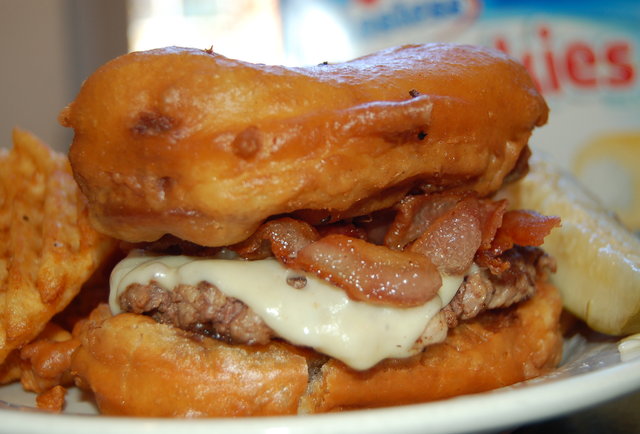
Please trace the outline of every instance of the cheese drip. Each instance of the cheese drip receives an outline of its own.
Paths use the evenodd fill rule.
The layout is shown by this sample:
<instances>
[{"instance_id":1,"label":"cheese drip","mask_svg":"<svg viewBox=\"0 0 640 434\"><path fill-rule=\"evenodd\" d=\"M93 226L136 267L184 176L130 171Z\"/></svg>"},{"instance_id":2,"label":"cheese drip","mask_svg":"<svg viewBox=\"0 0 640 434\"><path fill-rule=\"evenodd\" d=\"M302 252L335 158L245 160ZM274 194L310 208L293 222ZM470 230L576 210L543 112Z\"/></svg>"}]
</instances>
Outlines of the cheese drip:
<instances>
[{"instance_id":1,"label":"cheese drip","mask_svg":"<svg viewBox=\"0 0 640 434\"><path fill-rule=\"evenodd\" d=\"M132 255L119 263L112 272L110 286L110 308L114 315L122 312L118 302L119 296L132 284L147 284L152 281L169 291L181 284L194 285L204 281L211 283L227 296L236 298L248 305L280 337L296 345L311 347L320 352L340 360L355 369L365 370L386 358L405 358L423 349L415 344L433 318L452 299L463 280L463 276L442 276L442 285L437 296L422 306L407 308L380 306L352 300L342 290L315 276L286 268L274 259L248 261L233 259L206 259L183 256L140 256ZM303 288L297 289L287 284L287 278L304 276L307 282Z\"/></svg>"}]
</instances>

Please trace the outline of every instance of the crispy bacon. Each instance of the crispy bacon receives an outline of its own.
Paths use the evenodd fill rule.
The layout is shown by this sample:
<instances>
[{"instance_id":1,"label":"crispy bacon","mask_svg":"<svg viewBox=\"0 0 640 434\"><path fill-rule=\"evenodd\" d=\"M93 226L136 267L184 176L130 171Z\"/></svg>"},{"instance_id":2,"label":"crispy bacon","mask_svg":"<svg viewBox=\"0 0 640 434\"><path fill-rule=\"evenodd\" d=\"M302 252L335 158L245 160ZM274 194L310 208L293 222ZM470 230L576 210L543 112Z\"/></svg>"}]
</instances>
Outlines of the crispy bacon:
<instances>
[{"instance_id":1,"label":"crispy bacon","mask_svg":"<svg viewBox=\"0 0 640 434\"><path fill-rule=\"evenodd\" d=\"M360 239L367 240L368 236L366 231L363 227L359 227L352 223L335 223L316 227L321 237L333 234L340 234Z\"/></svg>"},{"instance_id":2,"label":"crispy bacon","mask_svg":"<svg viewBox=\"0 0 640 434\"><path fill-rule=\"evenodd\" d=\"M556 216L545 216L530 210L511 210L504 213L501 226L498 228L489 248L481 248L476 255L476 262L481 266L489 267L495 275L502 272L509 267L508 263L501 260L500 256L515 245L526 246L540 246L544 243L544 238L550 233L553 228L560 225L560 218Z\"/></svg>"},{"instance_id":3,"label":"crispy bacon","mask_svg":"<svg viewBox=\"0 0 640 434\"><path fill-rule=\"evenodd\" d=\"M374 245L363 240L339 234L331 234L309 245L299 252L293 264L294 267L313 273L342 288L352 299L380 305L390 305L396 307L408 307L421 305L430 300L437 294L442 282L438 270L428 258L420 254L406 251L395 251L383 246Z\"/></svg>"},{"instance_id":4,"label":"crispy bacon","mask_svg":"<svg viewBox=\"0 0 640 434\"><path fill-rule=\"evenodd\" d=\"M496 234L495 241L501 245L508 244L509 248L516 244L523 246L540 246L544 243L544 238L550 233L553 228L560 226L560 218L556 216L546 216L530 210L513 210L505 213L502 220L502 224Z\"/></svg>"},{"instance_id":5,"label":"crispy bacon","mask_svg":"<svg viewBox=\"0 0 640 434\"><path fill-rule=\"evenodd\" d=\"M229 248L244 258L254 260L274 256L283 263L286 264L292 261L300 250L307 245L319 239L318 231L308 223L288 217L285 217L269 221L260 226L256 232L246 240Z\"/></svg>"},{"instance_id":6,"label":"crispy bacon","mask_svg":"<svg viewBox=\"0 0 640 434\"><path fill-rule=\"evenodd\" d=\"M436 219L444 214L465 198L474 197L458 193L449 192L445 193L428 194L417 196L407 196L397 207L397 213L384 239L384 244L395 250L401 250L421 236ZM507 207L508 203L505 199L497 201L486 199L476 199L480 213L480 226L482 234L482 246L488 248L502 222L502 217Z\"/></svg>"},{"instance_id":7,"label":"crispy bacon","mask_svg":"<svg viewBox=\"0 0 640 434\"><path fill-rule=\"evenodd\" d=\"M507 200L496 201L477 198L473 195L457 193L439 193L407 197L398 205L396 216L385 237L384 244L395 250L403 250L408 246L412 251L421 253L429 257L433 263L448 273L460 273L469 267L478 248L489 248L498 228L502 222L502 218L507 206Z\"/></svg>"},{"instance_id":8,"label":"crispy bacon","mask_svg":"<svg viewBox=\"0 0 640 434\"><path fill-rule=\"evenodd\" d=\"M414 241L424 233L433 221L455 205L461 198L461 194L451 193L434 194L415 196L407 196L401 201L397 207L397 214L388 231L384 240L384 244L390 248L396 250L402 250L409 244Z\"/></svg>"},{"instance_id":9,"label":"crispy bacon","mask_svg":"<svg viewBox=\"0 0 640 434\"><path fill-rule=\"evenodd\" d=\"M461 274L468 270L474 261L481 267L486 267L494 274L502 273L510 267L502 254L516 245L527 246L539 246L551 229L559 224L559 218L543 216L531 211L506 211L508 201L481 199L469 194L451 193L439 193L407 197L397 207L397 212L391 224L385 216L383 228L388 226L383 245L374 244L367 236L369 232L356 222L341 222L315 227L304 221L288 217L267 221L247 240L230 248L246 259L258 259L273 256L287 266L315 274L341 288L354 300L383 305L405 307L421 305L435 296L441 285L440 273Z\"/></svg>"},{"instance_id":10,"label":"crispy bacon","mask_svg":"<svg viewBox=\"0 0 640 434\"><path fill-rule=\"evenodd\" d=\"M480 224L482 235L480 248L486 249L490 247L498 229L503 224L503 217L506 211L508 204L507 199L497 201L487 200L479 200L480 218L481 222Z\"/></svg>"},{"instance_id":11,"label":"crispy bacon","mask_svg":"<svg viewBox=\"0 0 640 434\"><path fill-rule=\"evenodd\" d=\"M473 197L468 197L461 200L443 214L434 220L417 240L408 247L410 251L422 254L430 258L431 262L448 274L460 274L467 270L472 264L475 254L482 242L482 237L479 201Z\"/></svg>"}]
</instances>

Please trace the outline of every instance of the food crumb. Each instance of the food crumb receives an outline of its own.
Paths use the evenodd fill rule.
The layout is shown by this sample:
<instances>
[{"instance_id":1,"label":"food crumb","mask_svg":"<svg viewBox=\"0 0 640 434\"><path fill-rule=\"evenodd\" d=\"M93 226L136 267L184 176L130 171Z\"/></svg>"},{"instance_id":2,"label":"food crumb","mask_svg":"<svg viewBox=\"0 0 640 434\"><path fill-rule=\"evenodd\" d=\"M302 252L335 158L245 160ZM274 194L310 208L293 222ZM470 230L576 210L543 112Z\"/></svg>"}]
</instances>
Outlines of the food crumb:
<instances>
[{"instance_id":1,"label":"food crumb","mask_svg":"<svg viewBox=\"0 0 640 434\"><path fill-rule=\"evenodd\" d=\"M36 404L39 409L58 413L62 411L65 402L66 388L59 385L57 385L52 388L40 394L36 398Z\"/></svg>"}]
</instances>

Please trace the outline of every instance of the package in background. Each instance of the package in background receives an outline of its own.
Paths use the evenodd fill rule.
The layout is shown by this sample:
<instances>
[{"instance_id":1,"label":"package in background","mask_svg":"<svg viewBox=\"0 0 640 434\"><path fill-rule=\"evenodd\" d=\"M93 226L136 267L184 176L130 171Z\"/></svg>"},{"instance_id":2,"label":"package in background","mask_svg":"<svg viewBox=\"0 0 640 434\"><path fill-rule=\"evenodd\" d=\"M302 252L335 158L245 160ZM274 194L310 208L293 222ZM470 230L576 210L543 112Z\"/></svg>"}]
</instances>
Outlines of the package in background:
<instances>
[{"instance_id":1,"label":"package in background","mask_svg":"<svg viewBox=\"0 0 640 434\"><path fill-rule=\"evenodd\" d=\"M549 124L533 133L532 146L553 156L556 161L571 171L632 229L640 230L640 87L638 73L640 50L640 2L633 0L586 1L512 0L280 0L286 48L290 64L308 64L343 61L387 47L409 43L438 42L457 42L477 44L500 49L524 64L552 109Z\"/></svg>"}]
</instances>

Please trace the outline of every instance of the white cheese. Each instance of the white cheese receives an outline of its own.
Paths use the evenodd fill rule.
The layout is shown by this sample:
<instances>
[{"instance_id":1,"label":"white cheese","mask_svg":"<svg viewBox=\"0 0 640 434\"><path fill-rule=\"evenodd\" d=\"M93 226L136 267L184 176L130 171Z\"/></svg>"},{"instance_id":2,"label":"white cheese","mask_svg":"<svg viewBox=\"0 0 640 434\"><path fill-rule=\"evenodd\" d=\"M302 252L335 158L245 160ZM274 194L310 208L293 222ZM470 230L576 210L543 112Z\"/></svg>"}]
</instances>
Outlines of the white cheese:
<instances>
[{"instance_id":1,"label":"white cheese","mask_svg":"<svg viewBox=\"0 0 640 434\"><path fill-rule=\"evenodd\" d=\"M130 284L147 284L152 281L169 291L180 284L195 285L203 281L211 283L226 295L241 300L257 314L282 338L296 345L312 347L318 351L338 359L356 369L367 369L385 358L408 357L422 349L414 345L425 329L430 320L452 299L463 280L462 276L442 276L443 284L438 295L424 305L410 308L398 308L374 305L352 300L340 289L317 277L286 268L274 259L251 261L232 259L205 259L182 256L166 256L154 257L133 255L118 263L111 276L110 307L114 315L122 312L117 300ZM305 276L307 284L298 290L287 283L287 278Z\"/></svg>"}]
</instances>

